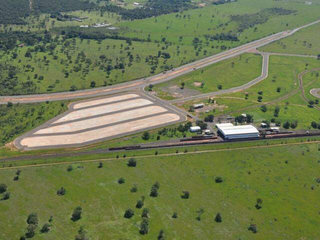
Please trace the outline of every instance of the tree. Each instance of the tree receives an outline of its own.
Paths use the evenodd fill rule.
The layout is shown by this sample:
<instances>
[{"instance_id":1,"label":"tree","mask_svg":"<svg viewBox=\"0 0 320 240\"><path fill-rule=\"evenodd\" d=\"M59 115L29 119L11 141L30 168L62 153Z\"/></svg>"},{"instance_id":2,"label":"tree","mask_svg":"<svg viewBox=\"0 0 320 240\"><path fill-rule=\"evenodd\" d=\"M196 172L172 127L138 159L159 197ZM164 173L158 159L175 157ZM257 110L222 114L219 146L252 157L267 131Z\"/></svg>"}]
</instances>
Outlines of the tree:
<instances>
[{"instance_id":1,"label":"tree","mask_svg":"<svg viewBox=\"0 0 320 240\"><path fill-rule=\"evenodd\" d=\"M141 209L143 207L144 203L144 198L142 195L142 198L137 201L136 208Z\"/></svg>"},{"instance_id":2,"label":"tree","mask_svg":"<svg viewBox=\"0 0 320 240\"><path fill-rule=\"evenodd\" d=\"M258 197L257 202L255 206L257 210L258 208L258 210L262 208L262 206L261 206L263 201L260 197L259 199Z\"/></svg>"},{"instance_id":3,"label":"tree","mask_svg":"<svg viewBox=\"0 0 320 240\"><path fill-rule=\"evenodd\" d=\"M214 118L214 117L211 113L210 115L206 116L204 120L206 122L213 122Z\"/></svg>"},{"instance_id":4,"label":"tree","mask_svg":"<svg viewBox=\"0 0 320 240\"><path fill-rule=\"evenodd\" d=\"M147 131L143 133L142 138L144 140L149 140L150 138L150 133Z\"/></svg>"},{"instance_id":5,"label":"tree","mask_svg":"<svg viewBox=\"0 0 320 240\"><path fill-rule=\"evenodd\" d=\"M31 224L29 224L27 228L26 238L27 236L27 238L31 238L35 236L35 231L37 227L37 225Z\"/></svg>"},{"instance_id":6,"label":"tree","mask_svg":"<svg viewBox=\"0 0 320 240\"><path fill-rule=\"evenodd\" d=\"M143 219L140 225L140 229L139 233L143 235L148 234L149 228L149 222L147 218L143 218Z\"/></svg>"},{"instance_id":7,"label":"tree","mask_svg":"<svg viewBox=\"0 0 320 240\"><path fill-rule=\"evenodd\" d=\"M118 181L119 184L124 184L125 183L125 179L123 178L119 178Z\"/></svg>"},{"instance_id":8,"label":"tree","mask_svg":"<svg viewBox=\"0 0 320 240\"><path fill-rule=\"evenodd\" d=\"M71 219L73 221L77 221L81 219L82 211L82 209L79 205L73 212Z\"/></svg>"},{"instance_id":9,"label":"tree","mask_svg":"<svg viewBox=\"0 0 320 240\"><path fill-rule=\"evenodd\" d=\"M98 166L98 168L103 168L103 163L101 161Z\"/></svg>"},{"instance_id":10,"label":"tree","mask_svg":"<svg viewBox=\"0 0 320 240\"><path fill-rule=\"evenodd\" d=\"M131 219L134 215L134 211L131 209L127 209L125 212L124 217L128 219Z\"/></svg>"},{"instance_id":11,"label":"tree","mask_svg":"<svg viewBox=\"0 0 320 240\"><path fill-rule=\"evenodd\" d=\"M4 200L8 200L10 197L10 193L8 192L6 192L3 196L1 200L6 201Z\"/></svg>"},{"instance_id":12,"label":"tree","mask_svg":"<svg viewBox=\"0 0 320 240\"><path fill-rule=\"evenodd\" d=\"M51 225L47 223L45 223L42 227L40 231L43 233L46 233L50 231L51 227Z\"/></svg>"},{"instance_id":13,"label":"tree","mask_svg":"<svg viewBox=\"0 0 320 240\"><path fill-rule=\"evenodd\" d=\"M66 194L66 189L63 187L62 187L57 191L57 195L62 196Z\"/></svg>"},{"instance_id":14,"label":"tree","mask_svg":"<svg viewBox=\"0 0 320 240\"><path fill-rule=\"evenodd\" d=\"M7 186L6 184L0 184L0 194L6 192L8 187Z\"/></svg>"},{"instance_id":15,"label":"tree","mask_svg":"<svg viewBox=\"0 0 320 240\"><path fill-rule=\"evenodd\" d=\"M289 129L290 125L290 124L287 120L283 125L283 126L285 129Z\"/></svg>"},{"instance_id":16,"label":"tree","mask_svg":"<svg viewBox=\"0 0 320 240\"><path fill-rule=\"evenodd\" d=\"M26 221L28 224L32 224L37 226L38 224L38 217L36 213L33 213L29 214L29 215Z\"/></svg>"},{"instance_id":17,"label":"tree","mask_svg":"<svg viewBox=\"0 0 320 240\"><path fill-rule=\"evenodd\" d=\"M89 240L89 239L86 235L87 233L85 229L81 226L79 230L78 231L78 235L75 236L75 240Z\"/></svg>"},{"instance_id":18,"label":"tree","mask_svg":"<svg viewBox=\"0 0 320 240\"><path fill-rule=\"evenodd\" d=\"M67 169L68 172L71 172L73 170L73 166L71 165L69 165Z\"/></svg>"},{"instance_id":19,"label":"tree","mask_svg":"<svg viewBox=\"0 0 320 240\"><path fill-rule=\"evenodd\" d=\"M158 195L158 188L157 188L154 186L152 186L150 194L151 197L157 197Z\"/></svg>"},{"instance_id":20,"label":"tree","mask_svg":"<svg viewBox=\"0 0 320 240\"><path fill-rule=\"evenodd\" d=\"M215 218L215 222L220 223L222 222L222 218L220 213L218 213Z\"/></svg>"},{"instance_id":21,"label":"tree","mask_svg":"<svg viewBox=\"0 0 320 240\"><path fill-rule=\"evenodd\" d=\"M184 81L183 83L182 81L180 89L184 89L185 85Z\"/></svg>"},{"instance_id":22,"label":"tree","mask_svg":"<svg viewBox=\"0 0 320 240\"><path fill-rule=\"evenodd\" d=\"M165 240L165 237L164 230L161 229L158 236L158 240Z\"/></svg>"},{"instance_id":23,"label":"tree","mask_svg":"<svg viewBox=\"0 0 320 240\"><path fill-rule=\"evenodd\" d=\"M149 215L149 209L148 208L144 208L141 216L143 218L149 218L148 213Z\"/></svg>"},{"instance_id":24,"label":"tree","mask_svg":"<svg viewBox=\"0 0 320 240\"><path fill-rule=\"evenodd\" d=\"M216 177L215 180L216 183L222 183L223 181L222 177Z\"/></svg>"},{"instance_id":25,"label":"tree","mask_svg":"<svg viewBox=\"0 0 320 240\"><path fill-rule=\"evenodd\" d=\"M172 218L176 219L177 217L178 219L178 213L174 212L172 216Z\"/></svg>"},{"instance_id":26,"label":"tree","mask_svg":"<svg viewBox=\"0 0 320 240\"><path fill-rule=\"evenodd\" d=\"M183 191L183 194L181 196L182 199L189 199L190 194L189 191Z\"/></svg>"},{"instance_id":27,"label":"tree","mask_svg":"<svg viewBox=\"0 0 320 240\"><path fill-rule=\"evenodd\" d=\"M138 187L136 183L135 186L134 184L130 190L130 192L134 193L138 191Z\"/></svg>"},{"instance_id":28,"label":"tree","mask_svg":"<svg viewBox=\"0 0 320 240\"><path fill-rule=\"evenodd\" d=\"M9 108L13 106L13 103L11 102L7 102L7 107Z\"/></svg>"},{"instance_id":29,"label":"tree","mask_svg":"<svg viewBox=\"0 0 320 240\"><path fill-rule=\"evenodd\" d=\"M91 88L95 88L96 86L96 82L95 81L91 81L90 86Z\"/></svg>"},{"instance_id":30,"label":"tree","mask_svg":"<svg viewBox=\"0 0 320 240\"><path fill-rule=\"evenodd\" d=\"M266 105L262 105L260 109L261 109L262 112L267 112L267 106Z\"/></svg>"},{"instance_id":31,"label":"tree","mask_svg":"<svg viewBox=\"0 0 320 240\"><path fill-rule=\"evenodd\" d=\"M137 163L137 162L134 158L130 158L127 163L127 166L132 167L136 167Z\"/></svg>"},{"instance_id":32,"label":"tree","mask_svg":"<svg viewBox=\"0 0 320 240\"><path fill-rule=\"evenodd\" d=\"M254 232L252 233L257 233L257 228L256 224L251 224L248 229L248 230Z\"/></svg>"}]
</instances>

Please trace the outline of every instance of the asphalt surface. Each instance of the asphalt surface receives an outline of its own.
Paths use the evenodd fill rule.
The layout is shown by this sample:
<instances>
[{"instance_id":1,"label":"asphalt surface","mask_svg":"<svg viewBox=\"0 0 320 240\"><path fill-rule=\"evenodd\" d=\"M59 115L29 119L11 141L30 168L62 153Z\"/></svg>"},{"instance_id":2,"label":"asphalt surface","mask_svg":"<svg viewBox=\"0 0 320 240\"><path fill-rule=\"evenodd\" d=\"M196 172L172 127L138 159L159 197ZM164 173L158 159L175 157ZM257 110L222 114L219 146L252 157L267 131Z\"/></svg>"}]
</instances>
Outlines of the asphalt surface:
<instances>
[{"instance_id":1,"label":"asphalt surface","mask_svg":"<svg viewBox=\"0 0 320 240\"><path fill-rule=\"evenodd\" d=\"M156 84L169 81L175 78L193 71L227 59L235 57L249 51L251 51L281 39L289 36L302 29L318 23L320 22L320 20L318 20L295 29L274 34L269 36L243 45L218 54L214 55L180 67L168 72L158 74L154 76L107 87L83 90L72 92L66 92L46 94L11 96L6 96L0 97L0 104L7 104L7 102L18 103L30 103L50 101L67 100L102 96L136 89L142 87L148 86L150 84Z\"/></svg>"},{"instance_id":2,"label":"asphalt surface","mask_svg":"<svg viewBox=\"0 0 320 240\"><path fill-rule=\"evenodd\" d=\"M217 96L219 95L232 93L244 90L249 88L258 83L262 81L268 77L269 61L269 53L260 53L263 57L262 67L262 71L261 75L257 78L243 85L236 87L209 93L201 94L189 97L181 98L169 101L171 102L169 103L177 103L206 98L211 97Z\"/></svg>"}]
</instances>

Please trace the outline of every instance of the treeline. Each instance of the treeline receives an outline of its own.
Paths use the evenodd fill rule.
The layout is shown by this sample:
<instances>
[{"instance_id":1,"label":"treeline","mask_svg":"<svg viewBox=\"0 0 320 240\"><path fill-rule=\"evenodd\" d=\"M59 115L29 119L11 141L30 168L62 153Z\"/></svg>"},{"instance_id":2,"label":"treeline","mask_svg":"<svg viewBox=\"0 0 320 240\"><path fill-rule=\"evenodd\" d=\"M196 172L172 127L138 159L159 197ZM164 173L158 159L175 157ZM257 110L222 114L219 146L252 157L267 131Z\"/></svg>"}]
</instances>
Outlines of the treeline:
<instances>
[{"instance_id":1,"label":"treeline","mask_svg":"<svg viewBox=\"0 0 320 240\"><path fill-rule=\"evenodd\" d=\"M238 31L242 32L243 31L250 28L254 27L255 25L262 24L268 21L271 16L274 16L289 15L296 12L295 11L281 8L268 8L254 14L234 15L230 16L231 21L237 22L238 24Z\"/></svg>"},{"instance_id":2,"label":"treeline","mask_svg":"<svg viewBox=\"0 0 320 240\"><path fill-rule=\"evenodd\" d=\"M0 24L16 24L18 25L25 24L25 21L22 19L24 18L28 16L29 16L30 12L29 4L29 0L1 0L0 3Z\"/></svg>"},{"instance_id":3,"label":"treeline","mask_svg":"<svg viewBox=\"0 0 320 240\"><path fill-rule=\"evenodd\" d=\"M101 41L106 39L123 40L127 41L129 43L133 41L143 42L150 41L145 39L124 37L117 34L106 34L102 32L92 29L88 29L72 28L74 29L68 28L70 29L62 30L60 33L67 39L75 38L86 39Z\"/></svg>"},{"instance_id":4,"label":"treeline","mask_svg":"<svg viewBox=\"0 0 320 240\"><path fill-rule=\"evenodd\" d=\"M215 1L214 0L213 5L220 5L233 2L236 2L238 0L217 0L219 1Z\"/></svg>"},{"instance_id":5,"label":"treeline","mask_svg":"<svg viewBox=\"0 0 320 240\"><path fill-rule=\"evenodd\" d=\"M142 19L161 15L166 14L177 12L189 9L194 7L190 0L149 0L144 7L132 9L127 9L110 4L109 4L101 9L101 11L105 11L117 13L119 15L125 20L129 20Z\"/></svg>"},{"instance_id":6,"label":"treeline","mask_svg":"<svg viewBox=\"0 0 320 240\"><path fill-rule=\"evenodd\" d=\"M33 10L36 12L45 13L64 12L80 10L89 10L94 9L96 5L88 1L74 0L33 0Z\"/></svg>"},{"instance_id":7,"label":"treeline","mask_svg":"<svg viewBox=\"0 0 320 240\"><path fill-rule=\"evenodd\" d=\"M222 33L221 34L211 35L204 35L205 38L210 40L211 41L239 41L238 37L234 35L227 33L228 34Z\"/></svg>"}]
</instances>

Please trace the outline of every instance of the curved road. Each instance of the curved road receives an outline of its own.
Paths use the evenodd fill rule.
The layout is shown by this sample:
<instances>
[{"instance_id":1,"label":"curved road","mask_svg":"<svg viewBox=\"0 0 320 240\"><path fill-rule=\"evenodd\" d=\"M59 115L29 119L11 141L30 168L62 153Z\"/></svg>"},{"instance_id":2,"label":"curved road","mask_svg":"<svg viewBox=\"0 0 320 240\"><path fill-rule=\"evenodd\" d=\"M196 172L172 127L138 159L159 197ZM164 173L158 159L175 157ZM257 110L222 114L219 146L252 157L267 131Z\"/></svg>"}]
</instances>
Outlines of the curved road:
<instances>
[{"instance_id":1,"label":"curved road","mask_svg":"<svg viewBox=\"0 0 320 240\"><path fill-rule=\"evenodd\" d=\"M247 89L258 83L262 81L268 77L269 59L269 53L260 53L263 57L262 67L262 71L261 75L257 78L243 85L236 87L218 91L209 93L201 94L189 97L182 98L174 100L171 100L170 103L176 103L189 101L193 100L200 99L217 96L219 95L237 92L240 91Z\"/></svg>"},{"instance_id":2,"label":"curved road","mask_svg":"<svg viewBox=\"0 0 320 240\"><path fill-rule=\"evenodd\" d=\"M26 95L16 96L6 96L0 97L0 104L7 104L7 102L20 103L29 103L64 100L94 97L112 94L135 89L147 86L150 84L156 84L168 81L185 74L191 72L195 69L202 68L221 61L240 55L248 51L256 49L278 40L289 36L302 29L318 23L320 22L319 20L294 29L295 30L284 31L243 45L221 53L208 57L186 65L180 67L166 73L157 74L157 75L133 81L102 88L83 90L72 92L66 92L47 94Z\"/></svg>"}]
</instances>

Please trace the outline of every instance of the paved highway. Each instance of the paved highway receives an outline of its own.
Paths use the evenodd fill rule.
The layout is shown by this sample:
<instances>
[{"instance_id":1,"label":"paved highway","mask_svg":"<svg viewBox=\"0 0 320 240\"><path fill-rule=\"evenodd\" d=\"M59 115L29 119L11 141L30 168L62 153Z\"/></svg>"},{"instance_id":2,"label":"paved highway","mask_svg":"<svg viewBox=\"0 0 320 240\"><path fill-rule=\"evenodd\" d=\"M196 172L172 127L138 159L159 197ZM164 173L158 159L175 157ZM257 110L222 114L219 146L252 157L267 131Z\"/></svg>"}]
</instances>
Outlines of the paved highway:
<instances>
[{"instance_id":1,"label":"paved highway","mask_svg":"<svg viewBox=\"0 0 320 240\"><path fill-rule=\"evenodd\" d=\"M94 97L112 94L131 90L146 86L150 84L156 84L169 81L175 78L193 71L224 60L240 55L248 51L250 51L266 45L270 43L289 36L302 29L320 22L319 20L294 29L295 30L284 31L243 45L221 53L205 58L164 73L158 74L154 76L107 87L70 92L66 92L46 94L27 95L15 96L6 96L0 97L0 104L7 104L7 102L20 103L29 103L64 100Z\"/></svg>"}]
</instances>

